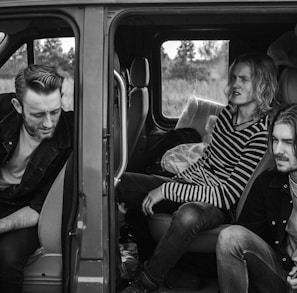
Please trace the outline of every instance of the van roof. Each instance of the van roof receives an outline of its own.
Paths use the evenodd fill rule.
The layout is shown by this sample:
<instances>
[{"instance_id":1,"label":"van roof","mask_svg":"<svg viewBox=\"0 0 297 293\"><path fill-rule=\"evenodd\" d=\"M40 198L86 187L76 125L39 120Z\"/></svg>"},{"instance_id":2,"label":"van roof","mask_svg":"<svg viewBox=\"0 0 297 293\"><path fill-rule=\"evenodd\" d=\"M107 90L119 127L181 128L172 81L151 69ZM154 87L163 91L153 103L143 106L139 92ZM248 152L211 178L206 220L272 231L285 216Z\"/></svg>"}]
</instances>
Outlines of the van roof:
<instances>
[{"instance_id":1,"label":"van roof","mask_svg":"<svg viewBox=\"0 0 297 293\"><path fill-rule=\"evenodd\" d=\"M273 4L280 3L285 3L280 0L236 0L177 0L119 0L50 0L52 1L44 0L0 0L0 7L9 7L32 6L36 6L43 5L41 6L64 5L76 5L83 4L81 5L92 4L137 4L141 3L142 4L157 4L155 3L163 4L167 4L171 3L172 4L201 3L205 3L210 4L211 2L218 3L235 3L239 4L246 3L275 3ZM293 2L297 3L297 0L286 0L286 2Z\"/></svg>"}]
</instances>

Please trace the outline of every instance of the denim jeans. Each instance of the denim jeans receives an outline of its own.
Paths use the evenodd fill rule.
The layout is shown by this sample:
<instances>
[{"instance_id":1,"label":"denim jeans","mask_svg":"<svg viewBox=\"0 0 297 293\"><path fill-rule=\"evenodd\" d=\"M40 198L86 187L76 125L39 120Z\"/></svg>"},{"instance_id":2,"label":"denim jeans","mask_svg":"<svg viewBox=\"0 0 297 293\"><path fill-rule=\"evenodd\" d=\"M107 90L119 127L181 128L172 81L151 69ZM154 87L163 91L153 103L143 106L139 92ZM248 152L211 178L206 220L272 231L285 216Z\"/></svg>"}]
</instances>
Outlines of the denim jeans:
<instances>
[{"instance_id":1,"label":"denim jeans","mask_svg":"<svg viewBox=\"0 0 297 293\"><path fill-rule=\"evenodd\" d=\"M0 293L21 293L23 286L23 276L24 268L26 264L28 259L40 245L38 237L37 227L31 227L33 228L20 229L5 233L0 235Z\"/></svg>"},{"instance_id":2,"label":"denim jeans","mask_svg":"<svg viewBox=\"0 0 297 293\"><path fill-rule=\"evenodd\" d=\"M155 213L168 213L173 214L171 225L168 230L158 244L151 258L146 263L145 268L145 272L149 279L159 285L164 279L168 272L184 254L187 251L193 240L199 237L199 232L211 229L221 224L229 222L229 217L227 213L209 204L199 202L175 203L164 199L153 208ZM136 208L141 209L141 203L151 189L156 188L165 182L172 181L172 179L148 175L127 173L122 177L122 181L119 186L119 200L124 202L128 208Z\"/></svg>"},{"instance_id":3,"label":"denim jeans","mask_svg":"<svg viewBox=\"0 0 297 293\"><path fill-rule=\"evenodd\" d=\"M242 226L234 225L223 230L220 234L218 239L216 252L217 256L217 266L220 289L220 293L245 293L249 292L274 293L285 293L290 291L286 281L287 274L284 269L281 262L272 247L261 238L251 231Z\"/></svg>"}]
</instances>

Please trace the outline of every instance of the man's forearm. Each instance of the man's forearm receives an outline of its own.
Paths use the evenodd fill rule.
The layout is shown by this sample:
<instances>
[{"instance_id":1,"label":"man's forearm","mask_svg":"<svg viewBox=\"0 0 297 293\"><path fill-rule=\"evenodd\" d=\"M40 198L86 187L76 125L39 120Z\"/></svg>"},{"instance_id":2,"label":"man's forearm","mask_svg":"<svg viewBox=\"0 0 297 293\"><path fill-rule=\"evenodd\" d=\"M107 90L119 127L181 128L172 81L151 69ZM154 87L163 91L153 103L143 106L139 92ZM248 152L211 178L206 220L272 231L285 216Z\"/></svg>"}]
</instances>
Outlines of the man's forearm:
<instances>
[{"instance_id":1,"label":"man's forearm","mask_svg":"<svg viewBox=\"0 0 297 293\"><path fill-rule=\"evenodd\" d=\"M34 210L28 206L26 206L8 216L4 218L0 219L0 234L10 231L18 229L26 228L36 226L38 222L39 217L39 213Z\"/></svg>"}]
</instances>

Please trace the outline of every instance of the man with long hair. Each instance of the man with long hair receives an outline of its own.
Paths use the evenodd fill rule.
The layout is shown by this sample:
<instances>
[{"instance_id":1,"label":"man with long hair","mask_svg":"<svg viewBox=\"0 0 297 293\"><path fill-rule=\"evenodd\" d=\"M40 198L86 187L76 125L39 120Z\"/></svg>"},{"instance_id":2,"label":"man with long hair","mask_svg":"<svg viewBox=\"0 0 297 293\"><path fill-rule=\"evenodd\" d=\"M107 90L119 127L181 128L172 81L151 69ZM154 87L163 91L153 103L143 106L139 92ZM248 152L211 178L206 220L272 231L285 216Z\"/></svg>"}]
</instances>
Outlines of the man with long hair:
<instances>
[{"instance_id":1,"label":"man with long hair","mask_svg":"<svg viewBox=\"0 0 297 293\"><path fill-rule=\"evenodd\" d=\"M282 109L277 113L272 122L269 138L269 147L275 161L275 167L262 173L255 181L246 201L245 205L238 221L238 225L231 226L223 230L220 234L217 245L217 251L218 273L221 293L262 292L280 292L285 293L297 288L297 152L297 105L293 104Z\"/></svg>"}]
</instances>

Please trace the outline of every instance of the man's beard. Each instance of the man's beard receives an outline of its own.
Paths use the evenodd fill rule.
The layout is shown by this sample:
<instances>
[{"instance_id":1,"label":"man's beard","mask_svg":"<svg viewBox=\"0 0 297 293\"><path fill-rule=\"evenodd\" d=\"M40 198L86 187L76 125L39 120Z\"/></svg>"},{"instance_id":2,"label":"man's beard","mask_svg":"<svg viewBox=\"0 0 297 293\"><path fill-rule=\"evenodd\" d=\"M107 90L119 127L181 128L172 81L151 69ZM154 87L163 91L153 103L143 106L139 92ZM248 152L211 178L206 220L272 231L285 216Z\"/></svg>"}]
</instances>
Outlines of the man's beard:
<instances>
[{"instance_id":1,"label":"man's beard","mask_svg":"<svg viewBox=\"0 0 297 293\"><path fill-rule=\"evenodd\" d=\"M276 165L278 171L284 173L289 173L296 172L297 170L297 165L292 165L288 164L287 168L284 170L282 170L281 166L279 169L277 160L280 160L280 164L282 162L287 163L285 162L290 162L288 158L284 156L280 155L274 155L274 157Z\"/></svg>"},{"instance_id":2,"label":"man's beard","mask_svg":"<svg viewBox=\"0 0 297 293\"><path fill-rule=\"evenodd\" d=\"M49 139L53 137L55 128L51 129L51 130L52 131L45 135L41 135L43 134L39 132L40 128L34 127L29 125L24 116L23 117L23 123L26 130L30 136L40 141L41 141L45 139Z\"/></svg>"}]
</instances>

